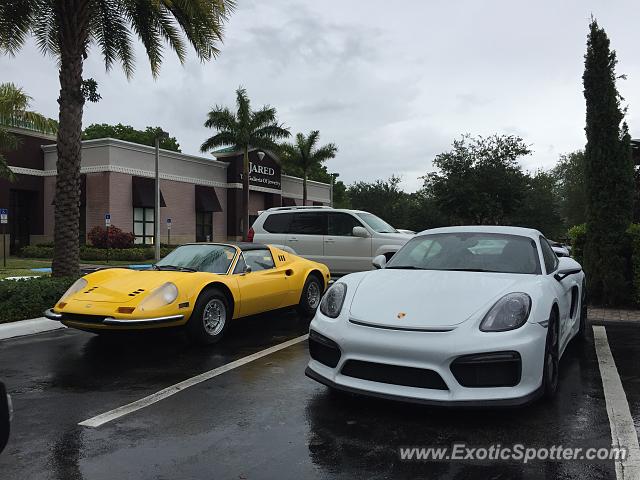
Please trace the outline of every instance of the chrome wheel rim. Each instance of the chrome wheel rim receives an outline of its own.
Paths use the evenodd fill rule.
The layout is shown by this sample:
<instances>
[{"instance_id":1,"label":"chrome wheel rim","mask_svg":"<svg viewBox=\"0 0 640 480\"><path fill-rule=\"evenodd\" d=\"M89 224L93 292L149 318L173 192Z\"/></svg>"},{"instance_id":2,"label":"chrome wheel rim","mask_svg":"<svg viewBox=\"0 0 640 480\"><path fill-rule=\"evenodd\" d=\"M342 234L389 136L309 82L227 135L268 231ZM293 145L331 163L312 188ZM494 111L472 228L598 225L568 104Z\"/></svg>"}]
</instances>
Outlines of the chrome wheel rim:
<instances>
[{"instance_id":1,"label":"chrome wheel rim","mask_svg":"<svg viewBox=\"0 0 640 480\"><path fill-rule=\"evenodd\" d=\"M226 321L226 309L224 303L219 299L211 299L204 308L203 319L203 325L207 334L213 336L218 335L224 328Z\"/></svg>"},{"instance_id":2,"label":"chrome wheel rim","mask_svg":"<svg viewBox=\"0 0 640 480\"><path fill-rule=\"evenodd\" d=\"M307 291L307 299L308 305L311 309L315 309L318 307L320 300L320 288L316 280L309 283Z\"/></svg>"}]
</instances>

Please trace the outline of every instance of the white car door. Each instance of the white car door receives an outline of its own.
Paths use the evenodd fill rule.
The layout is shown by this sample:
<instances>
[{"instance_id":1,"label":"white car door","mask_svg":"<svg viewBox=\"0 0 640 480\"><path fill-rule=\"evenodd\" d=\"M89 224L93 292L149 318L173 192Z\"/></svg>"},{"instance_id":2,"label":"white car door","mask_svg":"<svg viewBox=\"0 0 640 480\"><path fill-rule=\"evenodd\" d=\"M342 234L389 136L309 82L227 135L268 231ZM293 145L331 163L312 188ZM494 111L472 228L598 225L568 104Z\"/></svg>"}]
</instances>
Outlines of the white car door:
<instances>
[{"instance_id":1,"label":"white car door","mask_svg":"<svg viewBox=\"0 0 640 480\"><path fill-rule=\"evenodd\" d=\"M561 352L568 341L569 341L574 320L579 316L578 308L572 309L572 289L575 283L568 279L564 281L558 281L553 277L558 268L558 258L549 243L544 237L540 237L540 244L546 271L547 281L550 282L558 300L560 329L559 334L559 342Z\"/></svg>"},{"instance_id":2,"label":"white car door","mask_svg":"<svg viewBox=\"0 0 640 480\"><path fill-rule=\"evenodd\" d=\"M293 213L293 218L289 226L289 231L286 237L286 245L294 250L296 254L314 261L324 263L324 238L326 231L326 212L307 212L301 211Z\"/></svg>"},{"instance_id":3,"label":"white car door","mask_svg":"<svg viewBox=\"0 0 640 480\"><path fill-rule=\"evenodd\" d=\"M349 213L339 212L328 212L327 233L324 242L324 252L325 262L331 272L346 273L372 269L372 237L365 238L353 236L353 227L359 227L366 228L359 219Z\"/></svg>"}]
</instances>

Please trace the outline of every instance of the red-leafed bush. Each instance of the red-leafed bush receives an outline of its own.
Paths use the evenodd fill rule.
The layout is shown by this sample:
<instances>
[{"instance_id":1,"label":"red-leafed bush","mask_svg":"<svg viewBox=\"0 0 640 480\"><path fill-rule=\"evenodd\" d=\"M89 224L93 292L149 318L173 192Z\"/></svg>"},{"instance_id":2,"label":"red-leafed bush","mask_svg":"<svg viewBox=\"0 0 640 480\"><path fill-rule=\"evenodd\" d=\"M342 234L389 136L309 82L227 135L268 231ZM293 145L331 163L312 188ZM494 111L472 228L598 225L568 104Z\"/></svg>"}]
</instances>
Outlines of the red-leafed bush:
<instances>
[{"instance_id":1,"label":"red-leafed bush","mask_svg":"<svg viewBox=\"0 0 640 480\"><path fill-rule=\"evenodd\" d=\"M108 247L120 249L127 248L133 248L135 237L133 233L129 233L122 231L119 227L111 226L108 230ZM107 248L107 228L102 226L95 226L88 234L88 239L94 247L101 248Z\"/></svg>"}]
</instances>

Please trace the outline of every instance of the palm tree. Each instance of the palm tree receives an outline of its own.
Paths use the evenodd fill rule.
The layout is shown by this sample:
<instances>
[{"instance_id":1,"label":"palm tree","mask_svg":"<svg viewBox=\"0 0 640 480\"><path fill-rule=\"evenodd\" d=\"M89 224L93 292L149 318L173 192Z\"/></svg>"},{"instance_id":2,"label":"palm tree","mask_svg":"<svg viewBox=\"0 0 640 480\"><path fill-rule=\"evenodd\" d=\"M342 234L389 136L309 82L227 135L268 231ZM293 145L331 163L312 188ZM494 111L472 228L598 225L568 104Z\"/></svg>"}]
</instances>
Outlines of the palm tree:
<instances>
[{"instance_id":1,"label":"palm tree","mask_svg":"<svg viewBox=\"0 0 640 480\"><path fill-rule=\"evenodd\" d=\"M29 110L30 101L33 99L26 94L23 90L12 83L2 83L0 86L0 177L14 182L15 176L7 164L2 152L14 150L19 147L19 138L12 134L7 127L25 127L43 133L55 134L57 130L57 122L38 113Z\"/></svg>"},{"instance_id":2,"label":"palm tree","mask_svg":"<svg viewBox=\"0 0 640 480\"><path fill-rule=\"evenodd\" d=\"M108 70L116 63L120 63L128 79L133 75L134 63L132 38L137 36L144 45L154 77L158 75L165 47L175 51L180 61L184 63L186 56L186 39L194 48L199 58L205 62L218 54L217 45L222 41L223 25L235 5L234 0L14 0L0 2L0 51L13 55L23 46L29 34L33 35L41 51L58 59L60 88L59 103L59 129L57 135L57 164L53 272L55 276L77 275L79 268L79 204L82 119L85 98L82 91L83 81L83 63L93 45L98 48Z\"/></svg>"},{"instance_id":3,"label":"palm tree","mask_svg":"<svg viewBox=\"0 0 640 480\"><path fill-rule=\"evenodd\" d=\"M330 143L318 148L315 147L319 139L319 130L310 131L308 137L301 133L296 134L296 144L283 143L280 147L280 151L285 162L302 171L303 179L303 205L307 204L307 183L309 172L315 168L318 168L328 159L334 158L338 150L335 144Z\"/></svg>"},{"instance_id":4,"label":"palm tree","mask_svg":"<svg viewBox=\"0 0 640 480\"><path fill-rule=\"evenodd\" d=\"M215 148L231 146L235 150L243 152L243 224L242 231L243 237L246 241L249 227L249 148L255 148L274 151L278 149L277 140L287 138L290 134L289 130L277 122L276 108L265 106L256 112L251 110L250 101L244 88L240 87L236 92L237 113L233 113L226 107L216 106L208 113L208 117L204 125L208 128L215 128L217 133L205 141L201 146L201 152L207 152Z\"/></svg>"}]
</instances>

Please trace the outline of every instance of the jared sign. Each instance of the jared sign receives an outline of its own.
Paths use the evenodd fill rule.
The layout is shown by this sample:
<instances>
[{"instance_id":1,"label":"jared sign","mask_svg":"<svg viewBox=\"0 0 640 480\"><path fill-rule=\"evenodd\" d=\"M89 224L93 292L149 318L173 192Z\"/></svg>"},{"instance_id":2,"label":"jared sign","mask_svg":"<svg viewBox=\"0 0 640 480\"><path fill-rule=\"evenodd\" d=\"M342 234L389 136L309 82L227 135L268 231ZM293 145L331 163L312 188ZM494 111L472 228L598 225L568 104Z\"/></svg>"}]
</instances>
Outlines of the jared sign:
<instances>
[{"instance_id":1,"label":"jared sign","mask_svg":"<svg viewBox=\"0 0 640 480\"><path fill-rule=\"evenodd\" d=\"M250 173L249 177L251 185L261 186L276 189L281 189L281 168L270 156L266 155L261 161L258 156L252 156L250 158Z\"/></svg>"}]
</instances>

